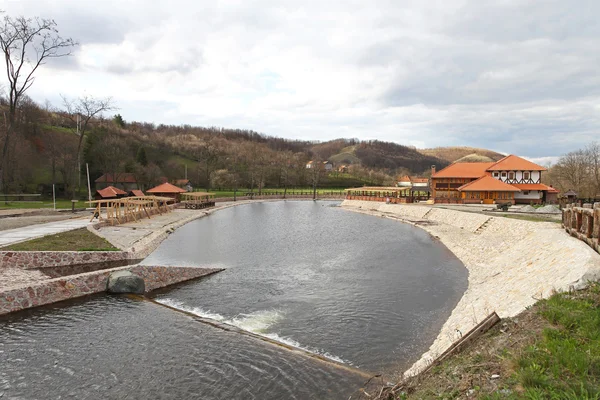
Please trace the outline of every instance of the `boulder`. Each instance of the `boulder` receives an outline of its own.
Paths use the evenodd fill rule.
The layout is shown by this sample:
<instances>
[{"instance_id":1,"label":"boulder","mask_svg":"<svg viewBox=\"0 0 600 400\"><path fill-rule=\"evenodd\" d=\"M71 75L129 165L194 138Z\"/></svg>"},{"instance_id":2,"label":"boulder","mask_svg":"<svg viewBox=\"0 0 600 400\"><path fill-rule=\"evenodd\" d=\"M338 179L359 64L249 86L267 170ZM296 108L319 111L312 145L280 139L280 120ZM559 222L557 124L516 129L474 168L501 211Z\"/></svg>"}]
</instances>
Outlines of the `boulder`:
<instances>
[{"instance_id":1,"label":"boulder","mask_svg":"<svg viewBox=\"0 0 600 400\"><path fill-rule=\"evenodd\" d=\"M118 294L125 293L144 294L145 290L145 282L140 276L136 275L129 271L117 271L119 272L114 272L109 275L107 289L109 293L113 293Z\"/></svg>"}]
</instances>

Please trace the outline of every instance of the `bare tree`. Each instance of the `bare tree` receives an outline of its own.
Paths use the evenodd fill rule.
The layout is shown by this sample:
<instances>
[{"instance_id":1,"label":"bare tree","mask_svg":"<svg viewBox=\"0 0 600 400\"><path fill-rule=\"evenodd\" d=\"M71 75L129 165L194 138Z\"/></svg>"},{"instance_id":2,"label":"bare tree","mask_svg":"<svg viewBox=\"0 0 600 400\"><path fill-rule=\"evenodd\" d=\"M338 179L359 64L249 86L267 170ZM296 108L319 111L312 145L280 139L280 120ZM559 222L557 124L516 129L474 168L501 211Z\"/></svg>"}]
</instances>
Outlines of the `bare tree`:
<instances>
[{"instance_id":1,"label":"bare tree","mask_svg":"<svg viewBox=\"0 0 600 400\"><path fill-rule=\"evenodd\" d=\"M89 95L84 95L74 100L70 100L63 95L61 95L65 109L69 119L76 127L76 132L79 136L75 159L77 164L73 166L75 171L74 179L79 179L80 175L81 156L85 137L92 119L101 117L103 112L116 109L110 97L98 99ZM72 188L72 197L75 198L76 183L74 180Z\"/></svg>"},{"instance_id":2,"label":"bare tree","mask_svg":"<svg viewBox=\"0 0 600 400\"><path fill-rule=\"evenodd\" d=\"M15 118L22 96L34 83L36 70L45 63L47 59L67 56L71 54L72 49L77 43L70 38L63 39L56 28L57 24L52 19L18 17L14 18L5 15L0 25L0 47L5 59L6 72L8 80L8 108L7 123L2 152L2 160L0 164L0 192L4 190L6 172L9 167L8 158L11 136L15 129Z\"/></svg>"}]
</instances>

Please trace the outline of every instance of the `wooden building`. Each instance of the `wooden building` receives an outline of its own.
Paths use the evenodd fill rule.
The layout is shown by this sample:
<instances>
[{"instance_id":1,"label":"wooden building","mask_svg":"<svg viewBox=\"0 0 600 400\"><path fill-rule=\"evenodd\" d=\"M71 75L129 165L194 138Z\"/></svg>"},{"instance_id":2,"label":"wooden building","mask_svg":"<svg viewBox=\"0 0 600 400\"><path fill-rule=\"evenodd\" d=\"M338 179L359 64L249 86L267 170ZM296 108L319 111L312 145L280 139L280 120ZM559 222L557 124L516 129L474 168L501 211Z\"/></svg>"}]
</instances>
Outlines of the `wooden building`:
<instances>
[{"instance_id":1,"label":"wooden building","mask_svg":"<svg viewBox=\"0 0 600 400\"><path fill-rule=\"evenodd\" d=\"M515 155L509 155L496 162L454 163L438 172L432 167L431 183L434 201L438 203L481 203L485 204L504 203L540 204L548 202L549 192L551 201L556 189L541 183L542 172L546 170L545 168Z\"/></svg>"},{"instance_id":2,"label":"wooden building","mask_svg":"<svg viewBox=\"0 0 600 400\"><path fill-rule=\"evenodd\" d=\"M411 188L405 187L361 187L357 188L345 189L347 200L356 200L371 201L388 202L393 204L404 203L411 203L423 200L427 200L429 196L423 196L416 193Z\"/></svg>"},{"instance_id":3,"label":"wooden building","mask_svg":"<svg viewBox=\"0 0 600 400\"><path fill-rule=\"evenodd\" d=\"M131 173L105 173L100 177L95 180L95 186L97 190L105 188L111 186L127 191L137 189L139 189L138 183L135 174Z\"/></svg>"},{"instance_id":4,"label":"wooden building","mask_svg":"<svg viewBox=\"0 0 600 400\"><path fill-rule=\"evenodd\" d=\"M108 186L108 187L96 191L95 196L94 195L95 200L116 199L126 197L128 193L118 188L112 186Z\"/></svg>"},{"instance_id":5,"label":"wooden building","mask_svg":"<svg viewBox=\"0 0 600 400\"><path fill-rule=\"evenodd\" d=\"M148 190L146 192L156 196L164 197L168 197L173 199L178 202L180 201L180 194L186 192L186 190L182 189L167 182L166 182Z\"/></svg>"}]
</instances>

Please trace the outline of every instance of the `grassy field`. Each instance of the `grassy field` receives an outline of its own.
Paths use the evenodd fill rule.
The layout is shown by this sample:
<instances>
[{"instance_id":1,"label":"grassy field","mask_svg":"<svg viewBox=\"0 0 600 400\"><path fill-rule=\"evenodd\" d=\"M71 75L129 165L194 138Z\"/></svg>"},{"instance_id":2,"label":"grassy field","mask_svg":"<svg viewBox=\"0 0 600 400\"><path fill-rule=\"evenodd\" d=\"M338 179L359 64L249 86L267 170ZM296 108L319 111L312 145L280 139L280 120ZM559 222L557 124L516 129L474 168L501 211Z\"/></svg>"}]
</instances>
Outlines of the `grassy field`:
<instances>
[{"instance_id":1,"label":"grassy field","mask_svg":"<svg viewBox=\"0 0 600 400\"><path fill-rule=\"evenodd\" d=\"M7 250L18 251L117 251L121 250L113 246L106 240L90 232L85 228L79 229L47 236L27 241L2 248L3 251Z\"/></svg>"},{"instance_id":2,"label":"grassy field","mask_svg":"<svg viewBox=\"0 0 600 400\"><path fill-rule=\"evenodd\" d=\"M5 202L0 197L0 209L42 209L53 210L53 202L46 200L39 202ZM70 200L56 200L56 209L71 209L72 205ZM74 205L77 208L81 208L88 207L88 203L84 201L80 201Z\"/></svg>"},{"instance_id":3,"label":"grassy field","mask_svg":"<svg viewBox=\"0 0 600 400\"><path fill-rule=\"evenodd\" d=\"M488 332L459 353L452 356L426 373L397 386L393 394L390 389L378 389L375 394L364 398L379 399L486 399L492 400L507 399L600 399L600 284L592 283L586 290L557 294L548 299L540 301L516 317L503 320Z\"/></svg>"}]
</instances>

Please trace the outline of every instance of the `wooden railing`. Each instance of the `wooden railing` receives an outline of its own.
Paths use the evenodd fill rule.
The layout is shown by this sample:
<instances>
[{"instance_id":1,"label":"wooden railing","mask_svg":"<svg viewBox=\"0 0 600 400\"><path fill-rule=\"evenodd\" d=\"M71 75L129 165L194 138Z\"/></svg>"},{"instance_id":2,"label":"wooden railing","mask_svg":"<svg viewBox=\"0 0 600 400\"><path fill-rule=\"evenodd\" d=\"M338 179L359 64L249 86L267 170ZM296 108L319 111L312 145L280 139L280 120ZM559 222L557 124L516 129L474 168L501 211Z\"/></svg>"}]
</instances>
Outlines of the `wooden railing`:
<instances>
[{"instance_id":1,"label":"wooden railing","mask_svg":"<svg viewBox=\"0 0 600 400\"><path fill-rule=\"evenodd\" d=\"M585 203L580 207L576 204L568 204L564 210L563 208L562 225L568 234L583 241L599 253L600 251L599 243L600 231L600 203Z\"/></svg>"}]
</instances>

